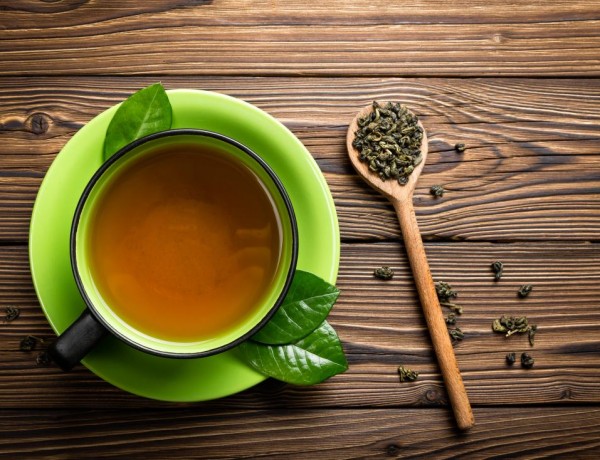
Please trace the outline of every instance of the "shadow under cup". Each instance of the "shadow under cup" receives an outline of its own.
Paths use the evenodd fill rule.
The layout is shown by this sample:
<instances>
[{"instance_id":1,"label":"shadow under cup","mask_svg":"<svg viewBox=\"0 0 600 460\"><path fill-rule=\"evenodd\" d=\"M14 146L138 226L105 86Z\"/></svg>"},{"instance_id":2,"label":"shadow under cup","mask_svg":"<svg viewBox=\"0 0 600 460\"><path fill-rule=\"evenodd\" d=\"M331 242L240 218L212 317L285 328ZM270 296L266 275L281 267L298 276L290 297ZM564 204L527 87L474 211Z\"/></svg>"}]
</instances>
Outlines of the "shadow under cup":
<instances>
[{"instance_id":1,"label":"shadow under cup","mask_svg":"<svg viewBox=\"0 0 600 460\"><path fill-rule=\"evenodd\" d=\"M290 286L296 266L298 251L297 227L291 202L282 184L270 167L256 153L234 140L215 132L187 129L181 129L156 133L133 142L108 159L89 181L78 203L71 230L71 263L78 288L88 307L79 318L57 340L49 349L56 364L66 370L73 368L108 332L137 349L160 356L176 358L191 358L212 355L234 347L254 334L270 319L282 302ZM141 205L160 198L162 191L177 188L180 176L189 178L190 171L206 163L206 169L197 177L204 178L192 192L185 191L186 202L182 212L194 212L212 206L235 227L237 217L243 215L252 220L251 196L240 196L233 202L235 194L228 191L236 186L232 178L242 170L246 176L252 176L266 198L277 227L273 234L278 240L278 254L268 273L268 278L261 285L259 294L253 296L243 314L229 313L240 317L222 327L195 337L176 337L154 332L142 326L146 311L142 303L141 322L132 321L117 304L105 281L120 270L120 264L104 265L111 268L109 273L104 273L99 263L105 253L119 253L117 244L121 244L128 256L123 263L127 264L140 253L148 252L148 245L159 244L161 257L166 253L167 263L152 256L139 265L152 276L160 270L175 287L184 282L182 289L192 292L201 291L185 268L179 276L176 270L169 270L181 257L205 273L214 266L228 273L211 273L212 289L219 295L218 284L231 275L226 294L236 295L235 276L237 267L229 266L226 270L214 260L218 253L212 240L200 241L210 252L194 254L195 243L170 255L169 247L179 241L165 241L164 232L144 244L137 241L135 231L146 232L143 225L123 233L131 233L127 242L117 234L114 250L110 239L104 242L99 236L98 213L109 213L104 206L105 199L125 180L134 181L142 168L154 161L166 161L166 155L173 155L172 163L178 161L178 154L193 166L174 165L173 173L168 167L155 167L161 176L170 176L166 185L152 185L147 196L141 196L137 206L135 199L125 195L124 206L129 209L145 222L152 217ZM193 328L194 322L211 319L211 311L227 310L228 305L198 303L198 314L193 310L177 310L172 307L182 301L174 290L170 301L169 292L159 292L160 283L147 282L143 290L157 289L157 305L148 304L147 315L166 315L175 327ZM176 221L167 217L178 211L166 209L165 213L150 222L158 228L178 225ZM237 248L235 239L245 232L237 228L225 228L229 244ZM197 161L202 154L219 162L218 171L211 171L211 161ZM221 198L216 190L225 190L231 196L229 203ZM196 229L205 224L200 213L194 224ZM126 281L121 283L126 292L136 285L133 279L129 286ZM220 229L212 228L209 233L219 238ZM169 207L169 192L163 200ZM226 172L227 165L231 165L231 175ZM217 226L207 218L206 225ZM241 302L245 291L240 287ZM218 206L228 208L221 212Z\"/></svg>"}]
</instances>

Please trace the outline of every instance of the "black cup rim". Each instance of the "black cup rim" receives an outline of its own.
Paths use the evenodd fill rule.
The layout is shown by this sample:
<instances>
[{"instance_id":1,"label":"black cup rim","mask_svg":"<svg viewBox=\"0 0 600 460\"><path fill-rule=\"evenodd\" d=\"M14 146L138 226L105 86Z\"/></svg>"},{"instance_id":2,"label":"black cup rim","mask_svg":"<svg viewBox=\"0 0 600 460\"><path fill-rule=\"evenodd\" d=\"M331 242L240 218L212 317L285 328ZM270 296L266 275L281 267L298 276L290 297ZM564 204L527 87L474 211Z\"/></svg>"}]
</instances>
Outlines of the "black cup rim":
<instances>
[{"instance_id":1,"label":"black cup rim","mask_svg":"<svg viewBox=\"0 0 600 460\"><path fill-rule=\"evenodd\" d=\"M296 270L299 244L297 222L292 203L282 182L269 165L255 152L243 144L228 136L213 131L187 128L162 131L148 135L134 141L122 148L102 164L89 181L79 199L72 222L70 234L70 253L71 267L77 287L89 310L97 321L101 324L113 335L134 348L144 352L159 356L171 358L198 358L214 355L233 348L247 340L259 330L270 320L280 307L291 285ZM268 175L275 185L284 203L289 218L292 237L292 248L290 262L282 290L276 301L267 314L250 330L233 341L221 346L212 349L199 352L189 353L168 352L154 349L138 343L114 328L96 309L93 303L87 294L77 268L76 245L76 235L82 211L89 196L94 186L100 178L111 166L133 149L156 139L180 135L192 135L213 138L228 143L246 154L259 164Z\"/></svg>"}]
</instances>

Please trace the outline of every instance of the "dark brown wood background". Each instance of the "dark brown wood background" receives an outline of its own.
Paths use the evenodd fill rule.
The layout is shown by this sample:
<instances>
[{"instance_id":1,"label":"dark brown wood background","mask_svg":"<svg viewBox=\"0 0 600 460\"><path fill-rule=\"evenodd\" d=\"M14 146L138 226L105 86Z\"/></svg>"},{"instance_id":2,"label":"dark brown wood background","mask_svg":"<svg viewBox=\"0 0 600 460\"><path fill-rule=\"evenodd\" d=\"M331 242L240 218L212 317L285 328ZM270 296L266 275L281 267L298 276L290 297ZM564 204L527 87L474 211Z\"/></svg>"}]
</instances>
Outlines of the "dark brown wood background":
<instances>
[{"instance_id":1,"label":"dark brown wood background","mask_svg":"<svg viewBox=\"0 0 600 460\"><path fill-rule=\"evenodd\" d=\"M19 320L0 324L0 455L9 458L72 458L121 456L131 458L370 458L427 456L477 458L600 457L600 2L591 0L570 2L491 0L395 2L387 0L354 1L156 0L113 2L75 0L53 1L0 1L0 307L15 305L22 309ZM348 372L309 389L268 382L237 395L208 403L170 404L142 399L112 387L81 366L68 375L51 366L37 366L34 354L17 351L24 335L53 336L36 298L27 261L28 223L38 187L49 165L68 139L91 118L136 90L159 79L168 88L194 88L218 91L243 99L274 115L291 129L314 155L332 190L341 224L342 251L339 284L343 293L330 318L342 338L351 365ZM414 199L434 278L449 281L458 289L465 312L460 322L466 338L455 349L477 420L470 434L457 434L421 314L392 208L357 178L345 156L345 130L354 113L373 99L401 100L421 116L430 136L430 155ZM528 347L523 336L508 341L490 330L491 321L502 314L526 314L538 326L532 371L504 366L505 352ZM392 265L398 274L384 292L370 274L379 265ZM419 381L400 385L395 370L402 363L420 371ZM497 259L508 266L501 283L494 283L488 266ZM535 285L531 297L518 301L515 292L525 282ZM432 184L443 184L448 193L436 200L427 193ZM455 142L465 142L469 147L462 156L453 151Z\"/></svg>"}]
</instances>

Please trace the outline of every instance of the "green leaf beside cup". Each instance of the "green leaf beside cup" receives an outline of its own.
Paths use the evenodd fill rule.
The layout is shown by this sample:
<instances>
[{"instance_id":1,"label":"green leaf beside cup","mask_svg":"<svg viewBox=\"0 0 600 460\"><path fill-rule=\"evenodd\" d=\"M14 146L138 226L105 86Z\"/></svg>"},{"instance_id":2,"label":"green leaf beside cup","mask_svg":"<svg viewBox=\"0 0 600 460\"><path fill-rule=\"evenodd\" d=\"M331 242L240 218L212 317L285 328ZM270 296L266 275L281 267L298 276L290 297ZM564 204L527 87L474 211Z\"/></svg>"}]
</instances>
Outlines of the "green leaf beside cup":
<instances>
[{"instance_id":1,"label":"green leaf beside cup","mask_svg":"<svg viewBox=\"0 0 600 460\"><path fill-rule=\"evenodd\" d=\"M290 288L283 303L277 312L271 319L252 339L258 342L275 345L280 344L288 344L300 339L311 333L325 320L339 295L339 290L320 278L308 272L297 270Z\"/></svg>"},{"instance_id":2,"label":"green leaf beside cup","mask_svg":"<svg viewBox=\"0 0 600 460\"><path fill-rule=\"evenodd\" d=\"M338 289L315 275L301 270L296 270L292 284L282 305L268 323L254 336L239 347L246 362L261 373L285 382L300 385L310 385L321 382L332 376L345 371L348 366L340 341L335 331L325 320L339 295Z\"/></svg>"},{"instance_id":3,"label":"green leaf beside cup","mask_svg":"<svg viewBox=\"0 0 600 460\"><path fill-rule=\"evenodd\" d=\"M339 339L335 331L325 320L318 328L305 337L293 343L282 345L265 345L250 339L239 346L245 361L251 366L260 372L273 378L293 384L300 385L310 385L319 383L337 374L344 372L348 367L347 361Z\"/></svg>"},{"instance_id":4,"label":"green leaf beside cup","mask_svg":"<svg viewBox=\"0 0 600 460\"><path fill-rule=\"evenodd\" d=\"M172 108L165 90L161 83L156 83L136 92L121 104L114 115L108 127L104 143L104 161L123 147L135 140L153 133L170 129L172 122Z\"/></svg>"}]
</instances>

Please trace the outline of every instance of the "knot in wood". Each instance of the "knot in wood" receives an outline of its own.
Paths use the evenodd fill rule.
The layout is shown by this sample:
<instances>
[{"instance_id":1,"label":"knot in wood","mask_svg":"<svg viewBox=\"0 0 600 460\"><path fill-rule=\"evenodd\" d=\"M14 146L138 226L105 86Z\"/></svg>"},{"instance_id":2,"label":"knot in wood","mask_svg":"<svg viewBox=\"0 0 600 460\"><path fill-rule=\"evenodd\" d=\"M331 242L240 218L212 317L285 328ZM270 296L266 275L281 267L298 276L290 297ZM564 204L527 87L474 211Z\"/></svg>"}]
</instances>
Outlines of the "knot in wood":
<instances>
[{"instance_id":1,"label":"knot in wood","mask_svg":"<svg viewBox=\"0 0 600 460\"><path fill-rule=\"evenodd\" d=\"M430 402L440 402L440 398L441 398L440 392L436 389L430 389L426 391L425 396L426 400Z\"/></svg>"},{"instance_id":2,"label":"knot in wood","mask_svg":"<svg viewBox=\"0 0 600 460\"><path fill-rule=\"evenodd\" d=\"M48 130L50 123L49 118L46 114L42 113L34 113L30 118L30 129L33 134L40 135L44 133Z\"/></svg>"},{"instance_id":3,"label":"knot in wood","mask_svg":"<svg viewBox=\"0 0 600 460\"><path fill-rule=\"evenodd\" d=\"M571 399L572 397L572 392L570 388L567 388L561 392L560 398L561 400L566 399Z\"/></svg>"},{"instance_id":4,"label":"knot in wood","mask_svg":"<svg viewBox=\"0 0 600 460\"><path fill-rule=\"evenodd\" d=\"M393 443L386 446L385 451L386 455L391 457L395 457L399 455L400 453L400 446L396 444Z\"/></svg>"}]
</instances>

